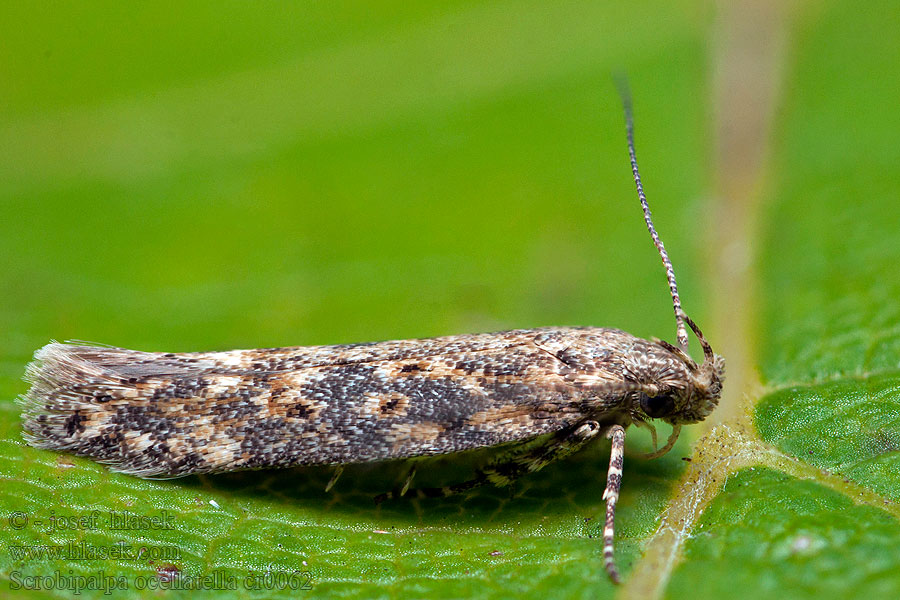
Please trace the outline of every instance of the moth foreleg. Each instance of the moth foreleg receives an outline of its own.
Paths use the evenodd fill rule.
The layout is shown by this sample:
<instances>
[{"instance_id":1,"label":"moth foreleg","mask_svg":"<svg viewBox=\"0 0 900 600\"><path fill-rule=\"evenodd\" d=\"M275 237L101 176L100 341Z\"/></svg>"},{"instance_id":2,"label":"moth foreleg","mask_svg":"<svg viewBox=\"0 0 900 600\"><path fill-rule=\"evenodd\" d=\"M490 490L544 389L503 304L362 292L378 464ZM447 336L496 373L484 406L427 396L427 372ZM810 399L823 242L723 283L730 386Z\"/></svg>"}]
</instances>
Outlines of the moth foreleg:
<instances>
[{"instance_id":1,"label":"moth foreleg","mask_svg":"<svg viewBox=\"0 0 900 600\"><path fill-rule=\"evenodd\" d=\"M624 450L625 430L623 426L617 424L610 427L606 434L611 440L611 451L607 482L603 497L606 503L606 519L603 534L604 567L613 583L620 583L620 576L616 567L614 557L614 526L615 510L620 491L624 456Z\"/></svg>"}]
</instances>

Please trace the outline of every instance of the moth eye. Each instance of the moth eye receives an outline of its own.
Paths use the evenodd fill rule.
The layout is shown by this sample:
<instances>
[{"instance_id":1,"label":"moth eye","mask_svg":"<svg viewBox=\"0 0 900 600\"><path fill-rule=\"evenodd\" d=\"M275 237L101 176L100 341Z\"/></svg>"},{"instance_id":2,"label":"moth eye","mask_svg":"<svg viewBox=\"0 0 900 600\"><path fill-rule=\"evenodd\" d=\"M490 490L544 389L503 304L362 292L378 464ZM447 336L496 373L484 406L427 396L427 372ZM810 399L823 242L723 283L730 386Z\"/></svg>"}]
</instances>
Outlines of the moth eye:
<instances>
[{"instance_id":1,"label":"moth eye","mask_svg":"<svg viewBox=\"0 0 900 600\"><path fill-rule=\"evenodd\" d=\"M643 411L651 418L658 418L666 416L672 413L675 407L674 399L669 395L659 395L652 397L645 394L641 394L640 401L640 405Z\"/></svg>"}]
</instances>

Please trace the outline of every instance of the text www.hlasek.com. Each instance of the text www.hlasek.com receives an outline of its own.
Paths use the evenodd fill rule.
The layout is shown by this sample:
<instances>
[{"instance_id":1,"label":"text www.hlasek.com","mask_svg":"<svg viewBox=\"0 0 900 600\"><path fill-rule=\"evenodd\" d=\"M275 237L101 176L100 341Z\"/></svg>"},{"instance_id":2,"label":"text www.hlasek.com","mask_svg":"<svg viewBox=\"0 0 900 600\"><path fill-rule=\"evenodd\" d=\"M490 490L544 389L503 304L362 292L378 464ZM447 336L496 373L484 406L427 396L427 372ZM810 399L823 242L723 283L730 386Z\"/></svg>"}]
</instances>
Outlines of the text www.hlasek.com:
<instances>
[{"instance_id":1,"label":"text www.hlasek.com","mask_svg":"<svg viewBox=\"0 0 900 600\"><path fill-rule=\"evenodd\" d=\"M82 541L56 545L9 545L8 550L11 557L17 560L67 560L71 561L88 560L160 561L180 561L182 557L181 549L176 546L159 546L147 545L135 546L125 543L119 543L106 546L88 544Z\"/></svg>"}]
</instances>

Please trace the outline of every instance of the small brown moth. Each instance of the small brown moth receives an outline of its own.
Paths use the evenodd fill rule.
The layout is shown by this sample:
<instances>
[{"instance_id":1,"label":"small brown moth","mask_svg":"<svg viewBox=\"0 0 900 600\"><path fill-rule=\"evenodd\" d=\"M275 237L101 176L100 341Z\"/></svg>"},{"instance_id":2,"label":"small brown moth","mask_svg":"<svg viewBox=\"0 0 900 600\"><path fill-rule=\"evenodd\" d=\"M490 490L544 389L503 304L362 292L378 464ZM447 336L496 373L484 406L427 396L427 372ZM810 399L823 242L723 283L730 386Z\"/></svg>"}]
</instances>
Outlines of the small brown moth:
<instances>
[{"instance_id":1,"label":"small brown moth","mask_svg":"<svg viewBox=\"0 0 900 600\"><path fill-rule=\"evenodd\" d=\"M676 319L678 347L661 340L643 340L616 329L590 327L523 329L495 333L359 344L189 353L142 352L113 347L52 343L38 350L25 375L31 386L22 399L24 436L30 445L89 457L125 474L158 478L297 465L336 465L329 490L346 464L443 454L504 444L509 451L479 470L472 480L447 487L416 490L420 495L448 495L488 483L504 485L603 436L611 439L611 455L605 492L604 563L611 580L620 581L613 554L614 516L621 483L625 430L631 423L652 428L651 419L661 419L674 427L668 442L650 456L660 456L672 448L683 424L701 421L718 405L725 365L681 307L673 267L653 225L635 157L630 97L623 87L629 157L646 224L666 270ZM703 348L704 360L698 364L688 354L687 323ZM378 500L405 494L414 474L412 470L399 490L382 496Z\"/></svg>"}]
</instances>

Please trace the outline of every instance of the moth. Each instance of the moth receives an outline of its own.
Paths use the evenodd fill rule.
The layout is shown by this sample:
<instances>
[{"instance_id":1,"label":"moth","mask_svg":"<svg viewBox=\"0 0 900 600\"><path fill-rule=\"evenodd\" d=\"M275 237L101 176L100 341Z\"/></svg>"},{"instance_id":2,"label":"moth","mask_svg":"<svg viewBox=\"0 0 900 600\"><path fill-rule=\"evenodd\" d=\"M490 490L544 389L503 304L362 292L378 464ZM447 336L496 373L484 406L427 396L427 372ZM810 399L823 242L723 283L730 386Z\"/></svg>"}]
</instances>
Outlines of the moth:
<instances>
[{"instance_id":1,"label":"moth","mask_svg":"<svg viewBox=\"0 0 900 600\"><path fill-rule=\"evenodd\" d=\"M676 319L677 346L664 341L641 339L614 328L558 327L359 344L185 353L146 352L77 343L51 343L38 350L25 375L31 387L21 399L24 437L31 446L86 456L120 472L147 478L171 478L194 474L304 465L336 465L329 490L346 464L429 456L502 445L507 449L468 481L449 486L416 490L421 495L448 495L489 483L503 486L602 437L611 438L611 454L605 491L606 517L603 538L604 568L615 583L620 579L613 557L614 516L621 483L626 426L634 425L651 427L655 418L674 426L667 443L650 456L660 456L672 448L683 424L700 422L717 406L724 377L724 363L682 308L672 265L653 224L635 158L631 100L623 89L628 153L645 222L665 268ZM704 352L699 364L689 356L687 326L694 332ZM401 487L378 500L406 494L414 473L412 469Z\"/></svg>"}]
</instances>

